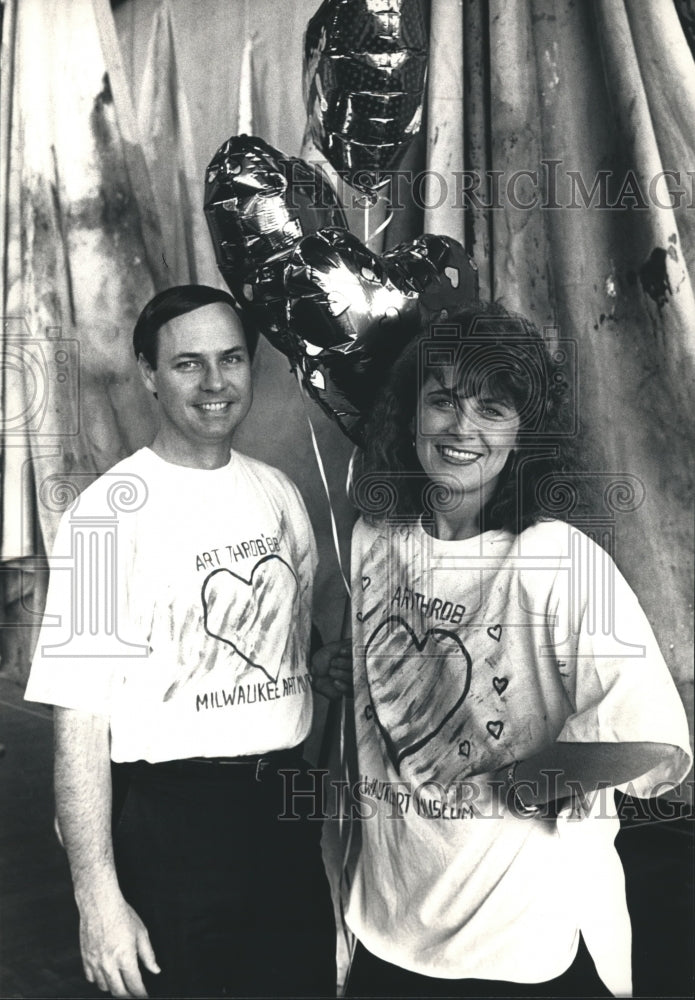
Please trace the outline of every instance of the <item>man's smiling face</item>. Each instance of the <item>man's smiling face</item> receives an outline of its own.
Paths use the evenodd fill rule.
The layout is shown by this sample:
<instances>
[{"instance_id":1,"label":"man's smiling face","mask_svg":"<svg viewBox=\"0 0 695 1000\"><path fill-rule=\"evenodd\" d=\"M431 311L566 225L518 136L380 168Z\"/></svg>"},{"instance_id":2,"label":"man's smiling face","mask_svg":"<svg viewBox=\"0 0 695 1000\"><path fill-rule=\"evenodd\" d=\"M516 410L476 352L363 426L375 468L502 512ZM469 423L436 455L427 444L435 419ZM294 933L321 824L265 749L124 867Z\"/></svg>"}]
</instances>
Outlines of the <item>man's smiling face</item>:
<instances>
[{"instance_id":1,"label":"man's smiling face","mask_svg":"<svg viewBox=\"0 0 695 1000\"><path fill-rule=\"evenodd\" d=\"M449 490L453 488L465 498L466 506L482 509L492 496L501 473L516 443L520 422L519 414L511 402L486 396L460 396L453 371L440 380L430 375L422 388L418 402L415 429L416 453L424 471L433 482L440 482Z\"/></svg>"},{"instance_id":2,"label":"man's smiling face","mask_svg":"<svg viewBox=\"0 0 695 1000\"><path fill-rule=\"evenodd\" d=\"M252 387L249 355L241 322L232 309L222 303L212 303L175 318L163 326L158 334L157 366L154 370L141 355L139 363L146 385L158 398L160 421L159 438L169 459L194 468L204 456L228 454L233 433L247 414L252 402Z\"/></svg>"}]
</instances>

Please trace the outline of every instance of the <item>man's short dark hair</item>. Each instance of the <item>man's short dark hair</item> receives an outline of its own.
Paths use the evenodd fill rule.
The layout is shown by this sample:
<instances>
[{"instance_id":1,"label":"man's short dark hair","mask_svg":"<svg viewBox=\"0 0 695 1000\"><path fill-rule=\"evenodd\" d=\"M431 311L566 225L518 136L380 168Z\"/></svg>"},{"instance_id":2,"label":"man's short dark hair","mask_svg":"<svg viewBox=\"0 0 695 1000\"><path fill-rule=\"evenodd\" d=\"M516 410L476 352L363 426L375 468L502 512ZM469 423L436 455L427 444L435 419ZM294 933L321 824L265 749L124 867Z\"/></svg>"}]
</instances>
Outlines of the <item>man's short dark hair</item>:
<instances>
[{"instance_id":1,"label":"man's short dark hair","mask_svg":"<svg viewBox=\"0 0 695 1000\"><path fill-rule=\"evenodd\" d=\"M252 329L250 324L244 322L243 315L232 296L228 292L209 286L194 284L187 284L168 288L154 296L143 309L135 325L133 336L133 345L136 358L142 354L152 368L156 369L157 363L158 332L161 327L172 319L204 306L215 303L228 304L241 321L250 358L252 359L257 345L258 333Z\"/></svg>"}]
</instances>

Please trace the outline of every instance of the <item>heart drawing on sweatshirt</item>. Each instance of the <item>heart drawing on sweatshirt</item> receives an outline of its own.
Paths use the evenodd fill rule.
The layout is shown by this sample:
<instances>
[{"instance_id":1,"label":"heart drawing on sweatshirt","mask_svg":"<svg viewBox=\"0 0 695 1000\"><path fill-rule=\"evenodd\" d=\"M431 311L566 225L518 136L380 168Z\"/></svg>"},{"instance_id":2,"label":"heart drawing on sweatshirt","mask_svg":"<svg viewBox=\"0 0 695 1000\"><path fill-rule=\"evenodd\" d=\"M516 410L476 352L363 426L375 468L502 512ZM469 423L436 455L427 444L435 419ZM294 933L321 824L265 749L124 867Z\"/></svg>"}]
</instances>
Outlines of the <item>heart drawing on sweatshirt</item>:
<instances>
[{"instance_id":1,"label":"heart drawing on sweatshirt","mask_svg":"<svg viewBox=\"0 0 695 1000\"><path fill-rule=\"evenodd\" d=\"M383 619L366 642L365 657L368 689L375 720L383 739L390 760L399 775L403 760L426 747L463 705L471 684L472 660L459 636L454 632L438 627L427 630L421 637L399 615Z\"/></svg>"},{"instance_id":2,"label":"heart drawing on sweatshirt","mask_svg":"<svg viewBox=\"0 0 695 1000\"><path fill-rule=\"evenodd\" d=\"M204 615L204 626L207 634L229 646L250 665L260 670L273 682L277 681L292 633L292 622L295 615L298 586L297 578L289 565L280 556L268 555L257 561L248 579L225 568L214 570L204 581L201 592Z\"/></svg>"}]
</instances>

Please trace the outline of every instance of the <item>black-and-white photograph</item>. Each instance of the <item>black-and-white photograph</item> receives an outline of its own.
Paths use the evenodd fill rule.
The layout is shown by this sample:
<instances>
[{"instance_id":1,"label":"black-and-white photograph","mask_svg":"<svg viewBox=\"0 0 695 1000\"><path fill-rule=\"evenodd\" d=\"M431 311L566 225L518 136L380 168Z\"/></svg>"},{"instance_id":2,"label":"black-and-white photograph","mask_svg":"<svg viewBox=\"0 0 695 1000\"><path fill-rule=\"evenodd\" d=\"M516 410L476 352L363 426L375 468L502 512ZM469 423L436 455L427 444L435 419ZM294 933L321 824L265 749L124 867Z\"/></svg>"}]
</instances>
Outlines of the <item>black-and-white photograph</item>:
<instances>
[{"instance_id":1,"label":"black-and-white photograph","mask_svg":"<svg viewBox=\"0 0 695 1000\"><path fill-rule=\"evenodd\" d=\"M695 990L695 853L693 813L693 667L695 324L695 2L691 0L0 0L0 218L2 322L0 409L0 998L495 998L692 997Z\"/></svg>"}]
</instances>

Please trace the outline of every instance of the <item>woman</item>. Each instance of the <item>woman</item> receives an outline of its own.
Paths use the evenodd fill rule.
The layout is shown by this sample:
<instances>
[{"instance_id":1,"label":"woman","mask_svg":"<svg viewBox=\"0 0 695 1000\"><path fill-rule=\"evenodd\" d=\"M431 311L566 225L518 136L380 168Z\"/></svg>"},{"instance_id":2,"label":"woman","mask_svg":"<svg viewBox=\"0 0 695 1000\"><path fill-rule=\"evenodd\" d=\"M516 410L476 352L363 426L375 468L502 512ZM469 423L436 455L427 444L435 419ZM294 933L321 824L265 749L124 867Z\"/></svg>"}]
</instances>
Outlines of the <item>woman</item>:
<instances>
[{"instance_id":1,"label":"woman","mask_svg":"<svg viewBox=\"0 0 695 1000\"><path fill-rule=\"evenodd\" d=\"M543 503L567 495L572 429L562 414L568 403L567 385L553 371L541 339L527 322L492 306L460 314L405 348L371 417L354 493L362 515L353 535L353 642L355 707L362 845L344 911L358 942L347 986L348 996L601 996L630 994L630 935L622 871L613 843L618 827L611 787L627 785L631 794L647 796L682 781L690 766L687 727L679 698L639 603L607 554L580 531L546 515ZM326 654L315 662L316 673L344 688L343 662Z\"/></svg>"}]
</instances>

